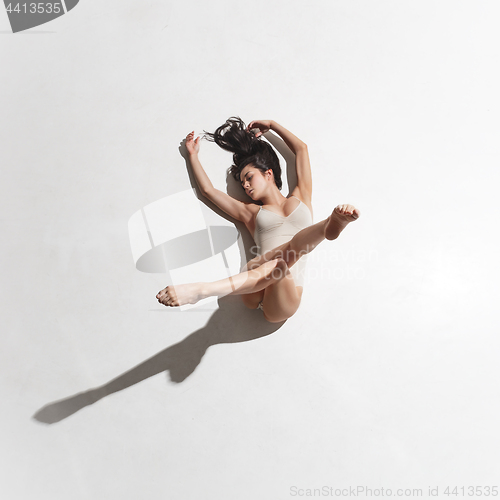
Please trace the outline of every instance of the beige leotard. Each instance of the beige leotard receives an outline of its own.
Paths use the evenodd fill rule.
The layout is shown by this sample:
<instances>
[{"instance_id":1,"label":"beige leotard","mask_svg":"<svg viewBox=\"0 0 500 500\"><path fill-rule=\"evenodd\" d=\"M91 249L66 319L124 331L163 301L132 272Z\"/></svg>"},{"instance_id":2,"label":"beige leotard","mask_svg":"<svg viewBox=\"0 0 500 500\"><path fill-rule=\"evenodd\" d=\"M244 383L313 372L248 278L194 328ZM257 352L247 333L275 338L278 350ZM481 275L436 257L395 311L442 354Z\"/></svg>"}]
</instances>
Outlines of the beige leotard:
<instances>
[{"instance_id":1,"label":"beige leotard","mask_svg":"<svg viewBox=\"0 0 500 500\"><path fill-rule=\"evenodd\" d=\"M256 216L255 225L254 239L257 246L259 255L277 247L291 240L294 235L302 229L309 226L313 223L312 215L308 207L299 199L299 205L286 218L262 207L261 206ZM306 260L307 255L303 255L290 269L292 275L294 279L296 286L303 286Z\"/></svg>"}]
</instances>

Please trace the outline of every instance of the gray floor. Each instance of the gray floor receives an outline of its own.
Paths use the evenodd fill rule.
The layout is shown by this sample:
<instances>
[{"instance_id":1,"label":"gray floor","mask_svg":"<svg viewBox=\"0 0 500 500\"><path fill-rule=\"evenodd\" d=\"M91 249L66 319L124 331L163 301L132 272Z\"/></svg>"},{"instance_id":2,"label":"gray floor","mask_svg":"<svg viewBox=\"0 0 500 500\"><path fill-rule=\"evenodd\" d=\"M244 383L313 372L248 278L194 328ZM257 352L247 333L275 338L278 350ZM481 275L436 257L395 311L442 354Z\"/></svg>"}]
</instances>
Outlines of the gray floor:
<instances>
[{"instance_id":1,"label":"gray floor","mask_svg":"<svg viewBox=\"0 0 500 500\"><path fill-rule=\"evenodd\" d=\"M274 500L303 496L347 496L335 488L360 488L358 498L371 497L366 488L404 489L400 495L429 497L429 488L464 487L491 487L499 484L498 279L499 51L498 2L318 1L306 6L305 2L151 2L82 0L71 12L48 24L12 35L6 14L0 14L1 104L2 346L0 350L2 417L0 494L9 500L202 499ZM353 203L363 214L335 242L325 242L310 256L303 300L298 313L282 326L265 323L260 311L248 311L237 296L220 298L217 309L179 312L159 307L154 295L167 284L165 275L139 272L131 252L128 223L133 214L151 203L193 187L180 144L188 131L213 130L232 114L249 120L273 118L308 143L313 168L315 221L325 218L338 203ZM231 155L204 141L200 157L215 186L224 189ZM284 193L294 177L289 167Z\"/></svg>"}]
</instances>

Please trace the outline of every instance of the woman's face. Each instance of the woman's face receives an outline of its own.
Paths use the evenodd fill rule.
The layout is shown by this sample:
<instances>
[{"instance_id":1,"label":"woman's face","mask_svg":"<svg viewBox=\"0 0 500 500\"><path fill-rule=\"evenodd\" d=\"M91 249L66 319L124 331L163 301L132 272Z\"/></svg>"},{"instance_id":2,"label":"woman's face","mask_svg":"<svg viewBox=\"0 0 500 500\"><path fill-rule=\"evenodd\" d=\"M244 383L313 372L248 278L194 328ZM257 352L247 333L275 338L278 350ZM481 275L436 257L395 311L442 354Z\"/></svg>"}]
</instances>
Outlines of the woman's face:
<instances>
[{"instance_id":1,"label":"woman's face","mask_svg":"<svg viewBox=\"0 0 500 500\"><path fill-rule=\"evenodd\" d=\"M246 193L254 200L258 200L265 192L269 186L269 181L272 175L271 169L264 173L250 164L243 168L240 174L240 178L242 186Z\"/></svg>"}]
</instances>

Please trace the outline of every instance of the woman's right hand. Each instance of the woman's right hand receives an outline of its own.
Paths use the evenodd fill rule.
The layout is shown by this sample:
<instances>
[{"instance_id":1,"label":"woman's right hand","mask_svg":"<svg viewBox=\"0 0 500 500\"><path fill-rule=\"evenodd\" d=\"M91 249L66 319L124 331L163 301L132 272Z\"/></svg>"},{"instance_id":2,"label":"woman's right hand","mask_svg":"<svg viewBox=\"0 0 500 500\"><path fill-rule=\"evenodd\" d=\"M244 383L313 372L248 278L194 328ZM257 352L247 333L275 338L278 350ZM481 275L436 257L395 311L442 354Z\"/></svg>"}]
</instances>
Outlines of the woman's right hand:
<instances>
[{"instance_id":1,"label":"woman's right hand","mask_svg":"<svg viewBox=\"0 0 500 500\"><path fill-rule=\"evenodd\" d=\"M194 135L194 131L191 131L186 137L186 142L185 144L188 151L190 155L196 154L199 152L200 148L199 141L200 137L198 136L195 141L193 139Z\"/></svg>"},{"instance_id":2,"label":"woman's right hand","mask_svg":"<svg viewBox=\"0 0 500 500\"><path fill-rule=\"evenodd\" d=\"M251 130L256 128L260 130L255 135L255 137L258 137L263 134L269 131L271 127L271 120L255 120L251 122L250 123L247 128L247 131L251 131Z\"/></svg>"}]
</instances>

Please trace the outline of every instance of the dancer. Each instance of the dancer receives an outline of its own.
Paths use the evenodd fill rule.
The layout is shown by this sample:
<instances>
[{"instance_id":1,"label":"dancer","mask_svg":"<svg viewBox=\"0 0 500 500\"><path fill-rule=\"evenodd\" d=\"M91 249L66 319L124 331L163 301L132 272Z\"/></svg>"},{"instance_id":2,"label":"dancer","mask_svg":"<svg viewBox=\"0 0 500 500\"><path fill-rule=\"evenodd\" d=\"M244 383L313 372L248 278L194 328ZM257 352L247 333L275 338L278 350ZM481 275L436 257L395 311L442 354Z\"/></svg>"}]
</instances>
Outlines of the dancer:
<instances>
[{"instance_id":1,"label":"dancer","mask_svg":"<svg viewBox=\"0 0 500 500\"><path fill-rule=\"evenodd\" d=\"M325 239L335 240L346 226L360 216L360 210L349 204L337 205L327 219L313 225L311 200L312 192L312 178L307 145L284 127L272 120L254 120L247 127L239 117L231 117L213 133L205 133L204 137L233 153L233 164L229 171L241 185L250 200L246 202L241 202L214 188L198 158L200 136L194 139L194 131L186 136L186 145L193 171L202 194L230 216L244 223L256 242L256 257L250 260L240 274L211 283L202 282L168 286L157 294L158 301L166 306L173 307L196 302L209 296L241 295L245 305L252 309L261 309L266 320L273 323L281 322L291 317L298 309L303 291L304 257ZM275 131L295 155L297 176L297 187L286 197L280 192L282 185L279 160L272 146L260 137L270 130Z\"/></svg>"}]
</instances>

